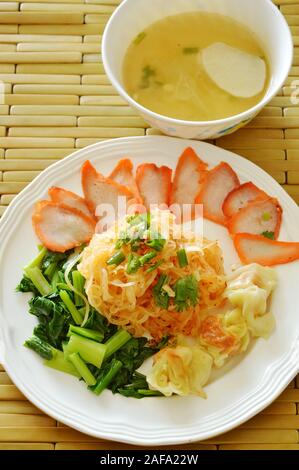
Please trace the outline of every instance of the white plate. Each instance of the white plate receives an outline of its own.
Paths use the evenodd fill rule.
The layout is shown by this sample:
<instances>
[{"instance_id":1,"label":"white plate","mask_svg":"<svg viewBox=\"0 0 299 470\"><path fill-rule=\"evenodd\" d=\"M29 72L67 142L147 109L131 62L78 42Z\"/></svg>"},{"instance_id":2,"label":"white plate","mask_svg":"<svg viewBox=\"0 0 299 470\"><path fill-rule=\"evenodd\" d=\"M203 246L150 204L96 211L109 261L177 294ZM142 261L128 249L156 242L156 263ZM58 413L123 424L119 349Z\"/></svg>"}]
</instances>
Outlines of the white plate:
<instances>
[{"instance_id":1,"label":"white plate","mask_svg":"<svg viewBox=\"0 0 299 470\"><path fill-rule=\"evenodd\" d=\"M47 189L52 185L59 185L81 193L80 180L80 168L85 159L90 159L103 174L108 174L121 157L129 155L135 164L142 162L154 162L175 167L178 158L183 149L190 145L212 166L222 161L230 163L244 182L250 180L280 200L284 210L281 240L299 241L298 207L278 184L262 170L245 159L206 143L163 137L139 137L121 139L99 143L81 150L53 165L36 178L12 203L1 220L0 235L0 257L1 275L0 279L1 351L1 361L14 382L29 400L46 413L63 423L92 436L141 445L159 445L184 443L210 438L238 426L268 406L283 390L298 372L299 343L298 290L298 262L278 267L279 285L273 299L273 310L277 320L277 329L268 341L258 340L244 357L228 367L228 372L217 375L206 388L208 399L204 400L197 397L149 398L139 400L113 395L108 390L98 397L89 392L83 384L71 377L44 367L39 357L22 346L24 340L30 336L36 320L27 313L27 295L14 293L14 289L22 275L22 268L36 252L37 240L31 227L31 213L35 201L46 197ZM206 235L219 239L224 250L226 266L234 262L237 258L226 230L212 223L205 223Z\"/></svg>"}]
</instances>

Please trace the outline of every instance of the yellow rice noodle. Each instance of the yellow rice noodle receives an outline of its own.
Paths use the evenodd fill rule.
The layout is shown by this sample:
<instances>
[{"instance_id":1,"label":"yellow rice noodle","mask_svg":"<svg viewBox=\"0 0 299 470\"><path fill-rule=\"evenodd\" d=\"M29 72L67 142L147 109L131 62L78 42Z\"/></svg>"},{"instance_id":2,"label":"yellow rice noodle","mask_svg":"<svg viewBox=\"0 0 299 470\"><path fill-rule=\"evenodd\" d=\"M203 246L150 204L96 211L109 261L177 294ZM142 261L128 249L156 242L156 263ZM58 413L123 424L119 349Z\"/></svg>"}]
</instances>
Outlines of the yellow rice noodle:
<instances>
[{"instance_id":1,"label":"yellow rice noodle","mask_svg":"<svg viewBox=\"0 0 299 470\"><path fill-rule=\"evenodd\" d=\"M107 261L115 252L115 244L117 239L114 226L109 232L94 235L88 247L84 250L81 263L78 268L86 280L86 291L90 304L100 312L113 324L123 327L135 336L148 336L157 341L166 335L174 335L181 334L198 336L200 326L201 312L217 307L223 302L223 293L226 287L221 249L216 242L211 242L188 233L175 240L177 228L173 216L169 215L170 226L167 241L162 251L155 260L164 260L158 269L151 273L147 273L145 268L140 269L134 274L127 274L125 262L118 266L107 266ZM168 285L174 285L177 280L191 274L195 275L199 288L199 303L194 307L189 308L181 312L177 312L174 305L165 310L156 305L152 290L158 278L163 272L168 275ZM188 266L180 268L177 261L177 252L182 246L186 249L188 257ZM152 223L159 227L158 211L152 217ZM130 248L124 247L124 251L127 256Z\"/></svg>"}]
</instances>

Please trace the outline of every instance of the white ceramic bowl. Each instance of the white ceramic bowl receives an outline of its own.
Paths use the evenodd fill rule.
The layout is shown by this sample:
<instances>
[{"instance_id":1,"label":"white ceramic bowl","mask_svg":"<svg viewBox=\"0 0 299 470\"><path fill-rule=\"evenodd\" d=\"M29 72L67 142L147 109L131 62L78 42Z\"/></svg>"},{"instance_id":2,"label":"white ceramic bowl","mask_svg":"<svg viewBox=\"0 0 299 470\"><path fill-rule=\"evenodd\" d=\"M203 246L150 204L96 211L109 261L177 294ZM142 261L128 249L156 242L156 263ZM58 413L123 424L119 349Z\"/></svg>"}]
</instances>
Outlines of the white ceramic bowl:
<instances>
[{"instance_id":1,"label":"white ceramic bowl","mask_svg":"<svg viewBox=\"0 0 299 470\"><path fill-rule=\"evenodd\" d=\"M217 138L235 131L246 124L255 117L268 102L275 96L287 77L292 63L293 51L293 44L289 28L283 16L271 0L146 0L124 0L111 17L106 27L103 38L102 49L103 62L106 72L112 83L122 97L151 125L159 129L166 134L177 137L199 139ZM166 117L153 112L137 103L124 89L122 77L122 69L124 57L129 46L137 34L154 22L168 16L197 10L219 13L229 16L249 27L257 36L263 45L270 62L272 76L268 90L262 101L254 107L243 113L224 119L212 121L187 121Z\"/></svg>"}]
</instances>

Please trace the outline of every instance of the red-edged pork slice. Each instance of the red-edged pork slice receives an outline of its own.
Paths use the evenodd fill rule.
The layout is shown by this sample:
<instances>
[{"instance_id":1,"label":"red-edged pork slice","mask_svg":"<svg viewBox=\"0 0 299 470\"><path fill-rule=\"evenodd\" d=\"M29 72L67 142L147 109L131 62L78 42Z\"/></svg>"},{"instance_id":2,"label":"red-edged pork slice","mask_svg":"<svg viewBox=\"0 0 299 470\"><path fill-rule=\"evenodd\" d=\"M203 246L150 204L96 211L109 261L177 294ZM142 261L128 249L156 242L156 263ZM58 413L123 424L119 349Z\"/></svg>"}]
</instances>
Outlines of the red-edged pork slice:
<instances>
[{"instance_id":1,"label":"red-edged pork slice","mask_svg":"<svg viewBox=\"0 0 299 470\"><path fill-rule=\"evenodd\" d=\"M193 149L190 147L184 151L179 160L176 169L170 197L170 204L177 204L181 205L186 204L194 204L196 196L199 194L202 183L207 170L208 165L199 158Z\"/></svg>"},{"instance_id":2,"label":"red-edged pork slice","mask_svg":"<svg viewBox=\"0 0 299 470\"><path fill-rule=\"evenodd\" d=\"M227 219L222 210L223 203L228 194L235 188L239 187L240 183L237 175L228 163L222 162L217 166L206 174L206 176L199 194L196 198L196 204L203 204L203 209L204 217L217 223L222 225L226 225Z\"/></svg>"},{"instance_id":3,"label":"red-edged pork slice","mask_svg":"<svg viewBox=\"0 0 299 470\"><path fill-rule=\"evenodd\" d=\"M141 202L140 194L138 188L136 181L133 174L133 165L130 159L124 159L119 161L117 165L112 172L109 177L111 179L124 186L128 187L133 194L135 198Z\"/></svg>"},{"instance_id":4,"label":"red-edged pork slice","mask_svg":"<svg viewBox=\"0 0 299 470\"><path fill-rule=\"evenodd\" d=\"M292 262L299 259L299 243L293 243L275 241L268 239L263 236L242 233L235 235L234 240L235 247L241 260L244 264L257 263L266 266L272 266Z\"/></svg>"},{"instance_id":5,"label":"red-edged pork slice","mask_svg":"<svg viewBox=\"0 0 299 470\"><path fill-rule=\"evenodd\" d=\"M49 196L54 203L60 203L73 208L79 210L87 216L92 217L87 204L83 198L72 192L59 187L51 187L48 191Z\"/></svg>"},{"instance_id":6,"label":"red-edged pork slice","mask_svg":"<svg viewBox=\"0 0 299 470\"><path fill-rule=\"evenodd\" d=\"M169 206L169 201L171 186L172 170L166 166L158 167L154 164L142 164L138 166L136 173L136 179L141 197L146 208L149 210L151 205L157 205L165 208L165 205Z\"/></svg>"},{"instance_id":7,"label":"red-edged pork slice","mask_svg":"<svg viewBox=\"0 0 299 470\"><path fill-rule=\"evenodd\" d=\"M252 183L252 182L248 182L230 192L226 198L223 205L223 211L225 216L229 218L231 217L241 209L242 209L250 202L252 202L257 199L266 199L270 197L267 194Z\"/></svg>"},{"instance_id":8,"label":"red-edged pork slice","mask_svg":"<svg viewBox=\"0 0 299 470\"><path fill-rule=\"evenodd\" d=\"M89 242L94 233L95 227L95 223L91 217L87 216L77 209L61 204L48 201L41 201L36 206L35 211L32 217L33 226L38 237L46 248L52 251L59 252L63 252Z\"/></svg>"},{"instance_id":9,"label":"red-edged pork slice","mask_svg":"<svg viewBox=\"0 0 299 470\"><path fill-rule=\"evenodd\" d=\"M82 185L84 196L90 211L95 215L97 207L104 204L109 205L117 213L118 209L119 197L124 197L129 201L133 196L132 192L126 187L110 179L105 177L95 169L89 161L86 161L82 167L81 173L82 179Z\"/></svg>"},{"instance_id":10,"label":"red-edged pork slice","mask_svg":"<svg viewBox=\"0 0 299 470\"><path fill-rule=\"evenodd\" d=\"M247 204L247 206L237 212L228 222L228 229L231 235L238 233L248 233L267 236L269 238L276 239L278 238L281 225L282 215L282 209L277 200L273 198L269 198L265 200L257 200Z\"/></svg>"}]
</instances>

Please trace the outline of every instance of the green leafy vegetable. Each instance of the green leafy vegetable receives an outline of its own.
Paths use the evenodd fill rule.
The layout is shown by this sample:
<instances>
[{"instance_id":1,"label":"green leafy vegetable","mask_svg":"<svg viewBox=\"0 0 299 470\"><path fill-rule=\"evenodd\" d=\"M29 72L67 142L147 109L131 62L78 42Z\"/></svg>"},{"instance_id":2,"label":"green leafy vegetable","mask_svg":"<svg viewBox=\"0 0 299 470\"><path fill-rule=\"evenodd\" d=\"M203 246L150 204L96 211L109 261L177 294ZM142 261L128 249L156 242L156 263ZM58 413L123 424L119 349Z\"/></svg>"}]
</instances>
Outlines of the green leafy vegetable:
<instances>
[{"instance_id":1,"label":"green leafy vegetable","mask_svg":"<svg viewBox=\"0 0 299 470\"><path fill-rule=\"evenodd\" d=\"M71 362L65 359L63 352L59 350L55 350L53 354L53 358L49 360L45 360L44 363L46 366L64 373L72 375L79 378L81 377L77 370Z\"/></svg>"},{"instance_id":2,"label":"green leafy vegetable","mask_svg":"<svg viewBox=\"0 0 299 470\"><path fill-rule=\"evenodd\" d=\"M94 388L92 388L93 391L96 395L100 395L104 389L106 389L113 380L116 375L122 367L122 363L116 359L112 359L111 363L109 365L109 370L102 376L100 378L97 382Z\"/></svg>"},{"instance_id":3,"label":"green leafy vegetable","mask_svg":"<svg viewBox=\"0 0 299 470\"><path fill-rule=\"evenodd\" d=\"M88 386L92 386L96 384L96 380L92 373L90 371L87 366L81 358L79 354L77 353L71 353L68 358L75 368L80 376L81 376Z\"/></svg>"},{"instance_id":4,"label":"green leafy vegetable","mask_svg":"<svg viewBox=\"0 0 299 470\"><path fill-rule=\"evenodd\" d=\"M53 358L53 354L52 347L47 343L36 336L32 336L31 338L25 341L24 346L31 349L41 356L43 358L49 360Z\"/></svg>"},{"instance_id":5,"label":"green leafy vegetable","mask_svg":"<svg viewBox=\"0 0 299 470\"><path fill-rule=\"evenodd\" d=\"M25 273L26 277L28 277L31 281L40 294L44 296L49 294L52 292L52 288L44 276L41 270L37 267L34 267L30 268L26 268Z\"/></svg>"},{"instance_id":6,"label":"green leafy vegetable","mask_svg":"<svg viewBox=\"0 0 299 470\"><path fill-rule=\"evenodd\" d=\"M105 354L105 359L106 359L116 352L119 349L123 346L131 339L131 335L125 330L119 330L110 338L109 338L107 342L105 342L106 351Z\"/></svg>"},{"instance_id":7,"label":"green leafy vegetable","mask_svg":"<svg viewBox=\"0 0 299 470\"><path fill-rule=\"evenodd\" d=\"M123 365L111 383L108 388L112 390L113 393L120 393L124 395L121 390L133 382L136 371L143 363L146 359L150 357L159 350L156 348L151 348L146 345L147 341L145 338L132 338L121 348L114 354L108 362L105 361L105 364L100 372L99 377L106 374L110 367L111 361L113 358L119 360ZM142 385L138 384L138 388L148 388L147 382Z\"/></svg>"},{"instance_id":8,"label":"green leafy vegetable","mask_svg":"<svg viewBox=\"0 0 299 470\"><path fill-rule=\"evenodd\" d=\"M38 254L24 269L25 272L28 268L30 269L36 267L40 267L42 262L48 251L46 248L41 246Z\"/></svg>"},{"instance_id":9,"label":"green leafy vegetable","mask_svg":"<svg viewBox=\"0 0 299 470\"><path fill-rule=\"evenodd\" d=\"M117 326L110 324L106 318L98 313L96 310L91 307L89 317L87 321L84 325L84 328L87 329L96 330L100 332L103 336L103 340L104 342L108 340L117 330Z\"/></svg>"},{"instance_id":10,"label":"green leafy vegetable","mask_svg":"<svg viewBox=\"0 0 299 470\"><path fill-rule=\"evenodd\" d=\"M98 368L100 368L104 358L106 351L106 346L97 342L81 336L73 334L64 350L67 357L73 353L78 353L85 362L92 364Z\"/></svg>"},{"instance_id":11,"label":"green leafy vegetable","mask_svg":"<svg viewBox=\"0 0 299 470\"><path fill-rule=\"evenodd\" d=\"M102 332L95 330L80 327L72 325L70 325L69 330L67 336L69 337L73 334L77 334L79 335L98 342L102 342L104 338L104 334Z\"/></svg>"},{"instance_id":12,"label":"green leafy vegetable","mask_svg":"<svg viewBox=\"0 0 299 470\"><path fill-rule=\"evenodd\" d=\"M69 315L63 307L61 303L56 301L58 297L54 296L47 297L36 297L31 299L29 303L29 313L36 316L40 324L38 329L36 326L35 333L40 339L47 340L51 346L60 348L63 339L66 335L69 321Z\"/></svg>"},{"instance_id":13,"label":"green leafy vegetable","mask_svg":"<svg viewBox=\"0 0 299 470\"><path fill-rule=\"evenodd\" d=\"M138 389L138 393L143 396L151 397L158 396L162 396L164 395L160 392L155 390L145 389Z\"/></svg>"},{"instance_id":14,"label":"green leafy vegetable","mask_svg":"<svg viewBox=\"0 0 299 470\"><path fill-rule=\"evenodd\" d=\"M63 290L62 289L59 293L61 299L64 304L71 315L74 321L78 326L82 323L83 319L82 315L80 313L76 307L67 291Z\"/></svg>"},{"instance_id":15,"label":"green leafy vegetable","mask_svg":"<svg viewBox=\"0 0 299 470\"><path fill-rule=\"evenodd\" d=\"M83 277L79 271L76 270L72 272L72 282L75 289L78 292L82 295L85 295L84 289L85 281L84 277ZM74 298L75 304L77 307L84 306L85 304L84 299L79 295L75 292L74 294Z\"/></svg>"},{"instance_id":16,"label":"green leafy vegetable","mask_svg":"<svg viewBox=\"0 0 299 470\"><path fill-rule=\"evenodd\" d=\"M51 252L41 247L38 255L26 269L32 270L37 276L35 280L43 280L38 289L31 279L25 274L16 290L23 292L31 292L33 296L29 303L29 312L37 318L38 322L34 329L32 337L26 341L26 345L44 358L44 364L48 367L83 379L92 387L98 387L96 393L100 393L106 386L115 393L142 398L152 395L144 376L136 371L146 359L154 354L160 349L160 345L153 347L148 347L146 338L132 338L129 333L109 323L107 319L90 306L89 317L83 328L73 324L83 320L85 313L85 308L68 285L65 284L64 271L80 252L81 248L64 254ZM139 216L133 216L131 220L132 238L128 241L132 248L135 242L137 250L145 241L141 238L149 227L150 217L146 214ZM82 284L82 278L75 265L71 271L71 281L78 292L85 293ZM141 255L134 255L145 265L157 256L157 250ZM41 296L41 290L48 293ZM45 290L39 288L47 286ZM162 291L161 298L165 295Z\"/></svg>"},{"instance_id":17,"label":"green leafy vegetable","mask_svg":"<svg viewBox=\"0 0 299 470\"><path fill-rule=\"evenodd\" d=\"M71 252L70 251L63 253L58 253L47 250L41 264L41 269L46 273L47 269L52 265L54 264L58 267L61 268L65 262L68 258Z\"/></svg>"},{"instance_id":18,"label":"green leafy vegetable","mask_svg":"<svg viewBox=\"0 0 299 470\"><path fill-rule=\"evenodd\" d=\"M16 291L19 292L28 293L32 293L35 295L39 295L39 291L38 291L33 283L27 276L23 276L22 280L21 281L16 288Z\"/></svg>"},{"instance_id":19,"label":"green leafy vegetable","mask_svg":"<svg viewBox=\"0 0 299 470\"><path fill-rule=\"evenodd\" d=\"M56 292L59 288L59 287L65 280L64 276L64 272L60 270L59 272L57 269L52 277L51 284L53 292Z\"/></svg>"}]
</instances>

